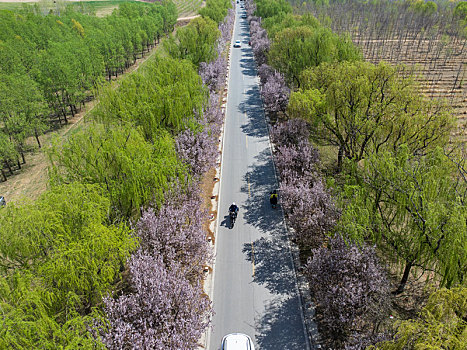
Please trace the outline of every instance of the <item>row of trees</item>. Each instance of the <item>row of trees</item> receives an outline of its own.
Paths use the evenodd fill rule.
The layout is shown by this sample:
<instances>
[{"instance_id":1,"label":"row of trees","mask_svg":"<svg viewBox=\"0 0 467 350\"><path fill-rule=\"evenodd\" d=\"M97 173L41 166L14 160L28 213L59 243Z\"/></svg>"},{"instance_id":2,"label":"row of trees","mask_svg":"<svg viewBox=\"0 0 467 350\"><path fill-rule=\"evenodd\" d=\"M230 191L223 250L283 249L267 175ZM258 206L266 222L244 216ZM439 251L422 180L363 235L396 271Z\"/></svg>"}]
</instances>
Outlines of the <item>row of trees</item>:
<instances>
[{"instance_id":1,"label":"row of trees","mask_svg":"<svg viewBox=\"0 0 467 350\"><path fill-rule=\"evenodd\" d=\"M467 189L465 178L465 155L455 147L443 150L455 124L444 102L428 100L420 95L413 77L402 68L360 62L360 56L355 48L345 51L351 54L341 60L339 55L333 56L326 55L326 45L313 49L312 55L319 57L321 48L327 58L317 63L308 55L300 55L300 51L285 50L285 67L273 59L272 49L255 51L258 64L267 61L273 68L264 63L258 68L265 108L271 118L291 119L275 125L270 134L276 146L275 162L281 176L282 202L289 222L295 231L295 236L304 253L313 248L306 269L317 305L320 330L331 347L357 349L392 337L392 328L388 316L391 309L390 283L374 249L366 245L375 245L386 266L403 269L400 282L393 295L402 293L413 268L430 277L425 280L437 286L451 288L464 285L467 262L465 197ZM443 314L452 317L431 319L418 318L408 322L396 323L397 339L378 344L380 348L391 349L410 344L425 344L420 332L430 337L442 329L446 332L437 339L437 345L447 341L456 348L462 344L462 330L465 325L465 303L458 304L466 287L431 295L432 304L443 299ZM274 47L274 40L282 40L281 28L295 28L302 20L314 24L314 28L319 28L319 23L309 15L301 17L290 15L283 1L265 1L254 4L247 2L253 46ZM335 166L333 176L327 179L331 193L321 180L319 157L309 140L334 152ZM295 64L299 79L284 79L284 75ZM272 39L268 46L261 44L268 36ZM320 31L311 27L308 36ZM262 14L269 17L259 19L253 14ZM261 28L260 23L267 27L267 33ZM293 88L291 95L285 83ZM427 306L425 313L434 307Z\"/></svg>"},{"instance_id":2,"label":"row of trees","mask_svg":"<svg viewBox=\"0 0 467 350\"><path fill-rule=\"evenodd\" d=\"M92 97L93 88L99 85L106 76L108 79L121 73L146 51L157 43L161 36L172 30L177 18L175 6L171 1L156 4L128 3L123 4L109 16L102 18L77 12L75 7L70 6L58 14L50 13L46 15L41 14L38 7L26 7L18 13L7 11L0 11L0 59L2 63L0 70L0 115L2 123L0 138L5 145L0 152L0 157L3 179L7 179L4 168L12 173L14 165L21 166L25 161L24 154L28 149L25 139L34 135L40 148L39 135L59 124L67 123L68 116L77 113L85 101Z\"/></svg>"},{"instance_id":3,"label":"row of trees","mask_svg":"<svg viewBox=\"0 0 467 350\"><path fill-rule=\"evenodd\" d=\"M144 212L142 218L138 221L136 231L141 243L140 249L134 254L129 262L129 288L120 292L105 300L105 308L109 327L104 336L104 343L111 349L132 348L136 349L143 348L193 349L197 347L200 336L207 328L212 310L208 297L202 293L200 282L203 267L211 260L211 251L205 238L206 234L204 226L207 219L207 211L203 209L199 182L203 173L214 165L218 154L217 145L223 118L219 108L220 99L216 93L225 79L225 67L219 68L225 60L222 51L227 47L223 41L213 42L209 18L195 19L179 36L184 38L186 33L193 34L197 41L198 51L194 47L188 56L193 64L198 64L201 75L210 92L208 104L203 103L203 109L198 112L190 106L195 112L196 120L178 124L185 130L176 133L175 141L178 157L188 168L193 180L188 186L178 183L165 195L165 203L161 206L153 206ZM223 38L227 39L224 30L232 34L234 16L234 12L230 10L224 21L219 25L223 34ZM209 44L218 44L217 49L218 59L206 62L197 62L207 51ZM181 41L168 43L169 51L178 46L176 52L183 52L179 49L189 41ZM220 6L224 3L218 2L216 6Z\"/></svg>"},{"instance_id":4,"label":"row of trees","mask_svg":"<svg viewBox=\"0 0 467 350\"><path fill-rule=\"evenodd\" d=\"M180 349L193 349L208 323L212 305L201 289L202 268L211 258L204 225L208 213L202 209L199 187L200 176L216 162L216 147L223 118L219 105L218 95L212 93L209 97L193 62L171 58L164 55L157 55L137 72L124 79L117 90L103 88L100 103L90 121L66 141L56 140L49 153L52 164L50 189L35 202L8 206L0 214L4 234L0 240L1 306L4 316L0 339L0 348L54 348L61 347L85 349L157 348ZM223 24L232 23L232 18L227 18Z\"/></svg>"}]
</instances>

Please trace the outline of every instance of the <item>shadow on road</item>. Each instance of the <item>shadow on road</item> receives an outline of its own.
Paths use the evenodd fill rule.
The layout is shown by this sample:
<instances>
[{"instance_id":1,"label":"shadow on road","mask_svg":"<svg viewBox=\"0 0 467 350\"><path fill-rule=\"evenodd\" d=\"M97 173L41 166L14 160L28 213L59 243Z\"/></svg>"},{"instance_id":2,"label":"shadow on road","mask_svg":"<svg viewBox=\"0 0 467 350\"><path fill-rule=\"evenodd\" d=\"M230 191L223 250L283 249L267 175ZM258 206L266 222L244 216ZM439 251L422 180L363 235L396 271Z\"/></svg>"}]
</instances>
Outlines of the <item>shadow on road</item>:
<instances>
[{"instance_id":1,"label":"shadow on road","mask_svg":"<svg viewBox=\"0 0 467 350\"><path fill-rule=\"evenodd\" d=\"M253 252L251 244L245 244L243 250L250 262L254 259L255 269L255 273L253 281L266 287L272 294L281 294L289 296L295 294L295 282L292 271L293 268L291 264L290 258L286 251L287 247L287 242L285 237L281 237L269 239L263 237L253 242Z\"/></svg>"},{"instance_id":2,"label":"shadow on road","mask_svg":"<svg viewBox=\"0 0 467 350\"><path fill-rule=\"evenodd\" d=\"M246 224L251 225L264 233L267 233L273 236L277 234L283 235L284 232L280 207L276 209L272 209L269 202L269 193L277 186L276 183L270 149L266 148L255 157L255 165L251 166L244 176L243 184L241 191L249 195L243 206L243 217Z\"/></svg>"},{"instance_id":3,"label":"shadow on road","mask_svg":"<svg viewBox=\"0 0 467 350\"><path fill-rule=\"evenodd\" d=\"M225 215L223 219L220 223L220 226L223 226L227 228L231 228L230 216L229 215Z\"/></svg>"},{"instance_id":4,"label":"shadow on road","mask_svg":"<svg viewBox=\"0 0 467 350\"><path fill-rule=\"evenodd\" d=\"M265 307L265 311L255 321L257 333L256 337L259 348L271 350L295 349L303 350L304 338L303 327L296 327L302 323L296 289L292 263L290 258L287 237L280 208L273 210L269 202L269 194L276 183L270 149L266 148L256 156L254 165L250 166L245 176L244 183L249 185L244 185L241 190L250 194L243 206L243 216L245 224L251 225L264 234L252 243L244 244L243 251L247 260L254 263L255 269L253 281L262 286L275 296Z\"/></svg>"},{"instance_id":5,"label":"shadow on road","mask_svg":"<svg viewBox=\"0 0 467 350\"><path fill-rule=\"evenodd\" d=\"M256 76L255 61L254 63L253 54L251 48L247 47L241 49L243 54L241 59L240 62L240 66L244 75L254 77Z\"/></svg>"},{"instance_id":6,"label":"shadow on road","mask_svg":"<svg viewBox=\"0 0 467 350\"><path fill-rule=\"evenodd\" d=\"M268 136L268 130L263 115L263 110L261 101L260 96L260 91L258 86L254 85L246 91L246 97L245 101L239 104L239 109L240 113L246 113L247 119L243 125L241 126L243 133L251 137L260 138Z\"/></svg>"},{"instance_id":7,"label":"shadow on road","mask_svg":"<svg viewBox=\"0 0 467 350\"><path fill-rule=\"evenodd\" d=\"M250 244L245 245L243 251L250 262L254 259L255 269L255 274L254 281L265 286L272 294L281 294L290 295L294 293L294 288L295 282L293 278L291 261L289 255L285 253L288 244L282 216L280 209L272 209L269 202L269 194L276 182L273 167L270 150L266 148L255 158L255 165L251 167L246 174L244 183L249 185L244 185L241 190L249 194L248 198L243 206L243 216L245 224L250 225L263 232L263 237L253 242L254 250L254 255L252 252L252 248Z\"/></svg>"},{"instance_id":8,"label":"shadow on road","mask_svg":"<svg viewBox=\"0 0 467 350\"><path fill-rule=\"evenodd\" d=\"M256 321L257 327L256 341L257 340L259 349L278 350L304 350L303 336L303 328L292 326L302 323L296 319L300 318L298 310L297 298L294 297L284 298L279 297L272 300L265 308L265 314Z\"/></svg>"}]
</instances>

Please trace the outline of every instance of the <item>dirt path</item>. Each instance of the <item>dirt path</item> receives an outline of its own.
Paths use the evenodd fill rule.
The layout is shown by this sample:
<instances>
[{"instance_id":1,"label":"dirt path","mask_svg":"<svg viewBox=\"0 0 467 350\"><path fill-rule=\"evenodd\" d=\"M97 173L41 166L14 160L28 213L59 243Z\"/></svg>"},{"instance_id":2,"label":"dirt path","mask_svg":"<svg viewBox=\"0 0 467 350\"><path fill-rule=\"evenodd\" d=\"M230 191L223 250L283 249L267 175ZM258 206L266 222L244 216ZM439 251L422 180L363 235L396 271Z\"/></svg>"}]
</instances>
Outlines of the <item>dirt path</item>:
<instances>
[{"instance_id":1,"label":"dirt path","mask_svg":"<svg viewBox=\"0 0 467 350\"><path fill-rule=\"evenodd\" d=\"M0 196L4 196L8 204L20 202L26 199L36 199L42 192L46 190L48 181L48 172L49 162L44 150L49 144L51 139L57 135L61 138L66 138L68 134L82 123L84 118L97 104L97 100L93 100L85 104L84 108L72 118L69 118L69 123L56 131L40 136L40 140L44 148L31 153L26 154L26 162L21 170L16 171L13 176L9 176L7 181L0 183ZM112 82L113 88L117 88L121 79L131 73L138 70L144 62L154 55L158 47L157 45L143 58L137 59L134 65L130 67L121 75ZM181 17L177 20L183 25L198 16L191 16L189 17ZM28 143L34 144L35 140L31 138Z\"/></svg>"}]
</instances>

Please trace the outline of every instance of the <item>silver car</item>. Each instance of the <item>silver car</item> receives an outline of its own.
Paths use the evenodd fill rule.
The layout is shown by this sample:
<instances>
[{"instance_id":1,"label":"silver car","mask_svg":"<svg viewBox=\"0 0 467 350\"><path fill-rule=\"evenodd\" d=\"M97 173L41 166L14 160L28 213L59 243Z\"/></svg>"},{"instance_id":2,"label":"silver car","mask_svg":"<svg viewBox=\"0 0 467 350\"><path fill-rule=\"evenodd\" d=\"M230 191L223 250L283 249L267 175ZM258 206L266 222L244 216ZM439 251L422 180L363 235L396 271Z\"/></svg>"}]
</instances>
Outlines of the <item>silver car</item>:
<instances>
[{"instance_id":1,"label":"silver car","mask_svg":"<svg viewBox=\"0 0 467 350\"><path fill-rule=\"evenodd\" d=\"M232 333L223 337L222 342L221 350L253 350L255 349L253 343L253 342L249 336L241 333Z\"/></svg>"}]
</instances>

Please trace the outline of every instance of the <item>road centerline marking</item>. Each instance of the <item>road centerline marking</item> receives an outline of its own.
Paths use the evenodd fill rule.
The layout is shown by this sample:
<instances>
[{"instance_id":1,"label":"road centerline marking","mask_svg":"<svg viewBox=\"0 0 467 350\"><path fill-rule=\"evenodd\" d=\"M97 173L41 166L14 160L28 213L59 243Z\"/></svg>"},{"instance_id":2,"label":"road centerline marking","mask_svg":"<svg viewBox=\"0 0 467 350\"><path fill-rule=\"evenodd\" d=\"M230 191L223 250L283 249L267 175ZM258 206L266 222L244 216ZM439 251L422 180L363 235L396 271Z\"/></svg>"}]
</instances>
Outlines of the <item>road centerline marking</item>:
<instances>
[{"instance_id":1,"label":"road centerline marking","mask_svg":"<svg viewBox=\"0 0 467 350\"><path fill-rule=\"evenodd\" d=\"M251 244L252 258L252 275L254 278L255 274L255 266L254 249L254 244L252 240Z\"/></svg>"}]
</instances>

